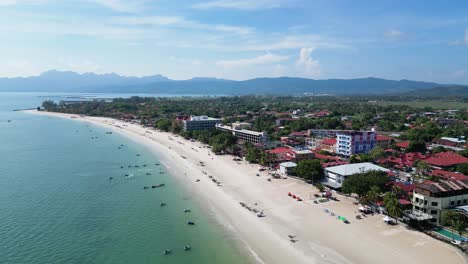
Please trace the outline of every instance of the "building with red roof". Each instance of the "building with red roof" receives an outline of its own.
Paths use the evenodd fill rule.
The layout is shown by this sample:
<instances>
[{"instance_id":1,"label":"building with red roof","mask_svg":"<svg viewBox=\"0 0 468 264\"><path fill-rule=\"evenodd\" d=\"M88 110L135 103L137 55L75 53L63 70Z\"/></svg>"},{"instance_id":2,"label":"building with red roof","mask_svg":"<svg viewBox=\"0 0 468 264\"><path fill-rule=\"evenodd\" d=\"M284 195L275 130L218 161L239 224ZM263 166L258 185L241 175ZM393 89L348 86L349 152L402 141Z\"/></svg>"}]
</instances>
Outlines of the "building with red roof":
<instances>
[{"instance_id":1,"label":"building with red roof","mask_svg":"<svg viewBox=\"0 0 468 264\"><path fill-rule=\"evenodd\" d=\"M460 173L451 172L437 169L429 173L431 174L432 176L448 180L464 180L468 179L468 176Z\"/></svg>"},{"instance_id":2,"label":"building with red roof","mask_svg":"<svg viewBox=\"0 0 468 264\"><path fill-rule=\"evenodd\" d=\"M390 137L382 135L376 135L376 143L377 147L382 147L380 148L386 149L390 147L393 141L394 140Z\"/></svg>"},{"instance_id":3,"label":"building with red roof","mask_svg":"<svg viewBox=\"0 0 468 264\"><path fill-rule=\"evenodd\" d=\"M425 160L428 163L433 166L440 167L450 167L465 163L468 163L468 158L462 156L454 152L442 152L440 153L434 154L433 156Z\"/></svg>"},{"instance_id":4,"label":"building with red roof","mask_svg":"<svg viewBox=\"0 0 468 264\"><path fill-rule=\"evenodd\" d=\"M409 147L410 142L408 141L404 141L397 143L396 146L402 149L405 149Z\"/></svg>"}]
</instances>

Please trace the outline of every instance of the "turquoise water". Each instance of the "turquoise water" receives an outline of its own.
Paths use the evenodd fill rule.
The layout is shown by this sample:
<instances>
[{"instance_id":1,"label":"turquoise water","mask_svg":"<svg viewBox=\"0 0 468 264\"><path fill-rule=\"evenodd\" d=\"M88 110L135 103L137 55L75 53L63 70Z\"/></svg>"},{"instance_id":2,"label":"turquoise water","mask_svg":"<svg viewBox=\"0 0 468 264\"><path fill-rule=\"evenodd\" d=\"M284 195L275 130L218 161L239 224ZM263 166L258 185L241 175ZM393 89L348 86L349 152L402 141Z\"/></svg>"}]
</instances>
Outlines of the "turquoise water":
<instances>
[{"instance_id":1,"label":"turquoise water","mask_svg":"<svg viewBox=\"0 0 468 264\"><path fill-rule=\"evenodd\" d=\"M34 107L46 98L31 94L0 93L0 232L1 236L0 251L0 263L217 263L248 263L239 248L218 224L206 215L199 206L172 178L162 166L157 166L158 160L146 149L116 134L105 134L106 130L77 121L39 116L10 111L15 108ZM143 190L143 186L165 183L165 188ZM162 251L167 248L173 249L172 255L163 255ZM193 247L191 251L182 250L187 243ZM195 222L196 226L189 226L185 223L190 220ZM190 213L183 213L184 208L192 209ZM165 207L160 206L161 202L167 203Z\"/></svg>"},{"instance_id":2,"label":"turquoise water","mask_svg":"<svg viewBox=\"0 0 468 264\"><path fill-rule=\"evenodd\" d=\"M459 241L468 241L468 238L464 237L465 236L461 236L458 234L454 233L449 230L445 229L439 229L435 231L435 232L446 237L450 239L453 239Z\"/></svg>"}]
</instances>

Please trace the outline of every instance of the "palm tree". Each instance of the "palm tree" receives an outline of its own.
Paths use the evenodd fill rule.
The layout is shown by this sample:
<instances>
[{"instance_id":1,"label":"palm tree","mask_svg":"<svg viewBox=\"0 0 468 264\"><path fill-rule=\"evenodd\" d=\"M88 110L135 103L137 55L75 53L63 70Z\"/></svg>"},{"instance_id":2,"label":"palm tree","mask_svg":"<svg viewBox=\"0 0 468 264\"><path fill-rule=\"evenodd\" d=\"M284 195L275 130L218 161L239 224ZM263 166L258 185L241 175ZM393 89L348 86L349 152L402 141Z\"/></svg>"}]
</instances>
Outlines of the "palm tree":
<instances>
[{"instance_id":1,"label":"palm tree","mask_svg":"<svg viewBox=\"0 0 468 264\"><path fill-rule=\"evenodd\" d=\"M398 224L398 218L401 217L403 212L399 204L398 198L395 193L391 192L387 192L384 197L384 204L388 214L389 215L394 218L395 218L397 222Z\"/></svg>"},{"instance_id":2,"label":"palm tree","mask_svg":"<svg viewBox=\"0 0 468 264\"><path fill-rule=\"evenodd\" d=\"M465 230L467 226L466 222L463 215L462 215L457 219L453 221L452 222L452 227L459 235L460 236L460 241L464 241L461 239L462 237L462 235Z\"/></svg>"},{"instance_id":3,"label":"palm tree","mask_svg":"<svg viewBox=\"0 0 468 264\"><path fill-rule=\"evenodd\" d=\"M377 186L372 186L368 192L367 192L366 196L369 203L374 204L377 202L380 196L381 192L380 188Z\"/></svg>"}]
</instances>

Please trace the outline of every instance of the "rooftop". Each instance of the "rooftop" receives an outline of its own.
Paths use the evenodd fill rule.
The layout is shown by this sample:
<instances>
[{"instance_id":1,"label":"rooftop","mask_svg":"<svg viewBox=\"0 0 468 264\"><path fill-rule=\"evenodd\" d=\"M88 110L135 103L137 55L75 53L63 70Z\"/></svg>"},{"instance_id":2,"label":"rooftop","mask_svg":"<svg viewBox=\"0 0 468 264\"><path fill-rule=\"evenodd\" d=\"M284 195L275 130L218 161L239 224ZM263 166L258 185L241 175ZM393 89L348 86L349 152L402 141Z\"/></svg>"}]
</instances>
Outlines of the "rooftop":
<instances>
[{"instance_id":1,"label":"rooftop","mask_svg":"<svg viewBox=\"0 0 468 264\"><path fill-rule=\"evenodd\" d=\"M338 166L330 167L326 168L325 170L333 173L345 176L353 175L353 174L366 172L375 170L380 171L388 172L389 170L385 168L376 165L368 162L363 162L365 163L359 163L342 165Z\"/></svg>"},{"instance_id":2,"label":"rooftop","mask_svg":"<svg viewBox=\"0 0 468 264\"><path fill-rule=\"evenodd\" d=\"M206 116L190 116L190 121L197 121L212 120L222 120L218 118L214 118Z\"/></svg>"},{"instance_id":3,"label":"rooftop","mask_svg":"<svg viewBox=\"0 0 468 264\"><path fill-rule=\"evenodd\" d=\"M436 166L447 167L456 165L464 163L468 163L468 158L462 156L454 152L442 152L440 153L434 154L433 156L427 159L426 158L426 162L432 165Z\"/></svg>"}]
</instances>

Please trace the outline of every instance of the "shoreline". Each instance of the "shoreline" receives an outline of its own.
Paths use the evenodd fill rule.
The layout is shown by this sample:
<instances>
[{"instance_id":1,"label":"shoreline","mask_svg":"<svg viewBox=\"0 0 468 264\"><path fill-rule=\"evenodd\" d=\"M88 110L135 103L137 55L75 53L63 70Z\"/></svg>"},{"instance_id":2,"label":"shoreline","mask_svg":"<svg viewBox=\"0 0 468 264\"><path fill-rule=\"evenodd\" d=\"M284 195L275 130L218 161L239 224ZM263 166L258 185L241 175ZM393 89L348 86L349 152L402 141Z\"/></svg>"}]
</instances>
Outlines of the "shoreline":
<instances>
[{"instance_id":1,"label":"shoreline","mask_svg":"<svg viewBox=\"0 0 468 264\"><path fill-rule=\"evenodd\" d=\"M404 225L386 226L381 219L382 215L371 216L362 220L354 220L353 200L340 196L340 201L314 205L310 199L317 190L306 183L292 179L266 181L267 177L262 171L260 178L255 176L258 171L258 166L243 162L233 162L231 156L217 156L198 142L191 142L173 134L162 132L117 120L101 117L92 117L30 110L23 112L62 118L70 118L91 123L109 129L127 137L151 150L171 170L171 174L198 199L212 211L221 225L227 224L228 231L233 234L234 238L245 244L246 250L260 263L420 263L468 263L465 255L452 247L416 231L408 230ZM253 213L240 206L239 201L265 211L266 217L260 219ZM350 220L351 224L347 225L322 212L326 208ZM290 191L301 196L305 202L297 202L286 195ZM221 182L221 186L217 186L208 176L209 174ZM295 235L298 241L294 243L290 242L288 235ZM204 167L200 166L200 161L204 162Z\"/></svg>"}]
</instances>

